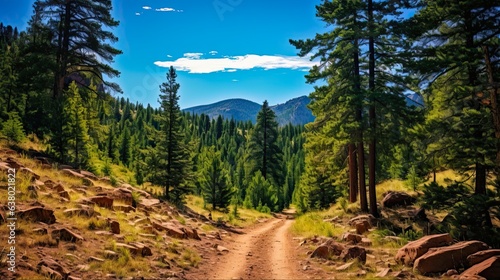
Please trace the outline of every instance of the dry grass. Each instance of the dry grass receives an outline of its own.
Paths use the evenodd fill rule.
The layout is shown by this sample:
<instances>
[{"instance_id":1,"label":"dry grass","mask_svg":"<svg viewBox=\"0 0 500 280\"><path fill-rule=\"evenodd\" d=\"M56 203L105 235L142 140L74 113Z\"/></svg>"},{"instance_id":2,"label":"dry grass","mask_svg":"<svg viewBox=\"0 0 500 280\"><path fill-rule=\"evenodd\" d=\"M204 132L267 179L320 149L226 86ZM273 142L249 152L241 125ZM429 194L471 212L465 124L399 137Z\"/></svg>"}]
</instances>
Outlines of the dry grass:
<instances>
[{"instance_id":1,"label":"dry grass","mask_svg":"<svg viewBox=\"0 0 500 280\"><path fill-rule=\"evenodd\" d=\"M208 217L210 212L214 221L220 220L232 225L245 227L255 223L260 219L269 218L272 216L269 214L259 212L253 209L247 209L242 207L238 207L238 217L234 217L232 209L233 206L230 206L228 213L222 212L218 210L212 210L208 208L208 206L204 208L203 198L193 195L188 195L186 198L186 206L198 213Z\"/></svg>"}]
</instances>

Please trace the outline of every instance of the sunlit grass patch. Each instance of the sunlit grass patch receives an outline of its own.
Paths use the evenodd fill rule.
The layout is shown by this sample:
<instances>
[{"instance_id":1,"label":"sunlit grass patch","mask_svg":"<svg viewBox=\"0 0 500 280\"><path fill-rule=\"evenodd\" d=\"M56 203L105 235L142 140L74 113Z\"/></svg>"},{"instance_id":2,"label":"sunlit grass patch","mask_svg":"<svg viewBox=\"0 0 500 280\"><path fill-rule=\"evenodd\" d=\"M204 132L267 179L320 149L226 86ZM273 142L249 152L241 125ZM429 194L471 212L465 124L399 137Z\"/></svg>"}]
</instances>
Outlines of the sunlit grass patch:
<instances>
[{"instance_id":1,"label":"sunlit grass patch","mask_svg":"<svg viewBox=\"0 0 500 280\"><path fill-rule=\"evenodd\" d=\"M331 237L335 236L340 235L344 232L344 228L336 227L331 223L323 221L323 217L317 212L310 212L312 213L307 213L298 217L293 224L291 229L293 233L302 236L307 237L320 236Z\"/></svg>"}]
</instances>

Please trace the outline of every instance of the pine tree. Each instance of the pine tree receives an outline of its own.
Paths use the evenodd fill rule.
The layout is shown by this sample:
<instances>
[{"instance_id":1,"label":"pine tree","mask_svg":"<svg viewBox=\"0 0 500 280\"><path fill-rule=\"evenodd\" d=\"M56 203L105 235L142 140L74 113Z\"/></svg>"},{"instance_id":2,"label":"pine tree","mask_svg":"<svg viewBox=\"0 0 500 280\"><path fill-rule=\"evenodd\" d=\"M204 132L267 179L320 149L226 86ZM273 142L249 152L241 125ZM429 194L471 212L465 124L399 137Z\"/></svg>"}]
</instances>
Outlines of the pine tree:
<instances>
[{"instance_id":1,"label":"pine tree","mask_svg":"<svg viewBox=\"0 0 500 280\"><path fill-rule=\"evenodd\" d=\"M500 162L500 145L484 140L494 134L496 143L500 143L500 117L497 96L497 89L494 85L496 75L491 72L498 67L498 60L494 60L492 66L490 58L500 55L498 37L500 33L500 17L498 16L500 8L498 1L421 1L423 6L410 22L411 32L416 42L413 49L414 62L413 69L421 76L423 84L431 84L426 93L432 107L428 118L441 136L437 144L433 146L432 152L445 148L448 154L445 159L450 166L468 172L470 166L474 166L476 194L486 194L487 169L493 169L498 163L491 163L496 161ZM439 111L444 105L447 110ZM496 159L491 157L496 154Z\"/></svg>"},{"instance_id":2,"label":"pine tree","mask_svg":"<svg viewBox=\"0 0 500 280\"><path fill-rule=\"evenodd\" d=\"M65 78L73 72L91 72L96 74L106 86L117 91L121 91L119 86L115 83L102 80L103 75L113 78L119 75L119 71L113 68L109 65L113 60L115 56L122 53L109 44L119 40L113 33L105 29L116 27L120 23L111 17L112 4L112 0L75 0L69 1L47 0L37 0L35 3L39 10L48 27L56 37L53 41L53 47L57 53L56 57L57 69L54 74L54 97L59 97L62 93L64 88ZM77 66L85 66L80 68Z\"/></svg>"},{"instance_id":3,"label":"pine tree","mask_svg":"<svg viewBox=\"0 0 500 280\"><path fill-rule=\"evenodd\" d=\"M79 90L75 82L72 82L69 87L63 111L63 118L65 122L63 127L63 131L67 140L69 156L71 156L71 161L78 167L88 167L91 155L90 152L90 139L88 133L85 117L85 110L82 104L82 101Z\"/></svg>"},{"instance_id":4,"label":"pine tree","mask_svg":"<svg viewBox=\"0 0 500 280\"><path fill-rule=\"evenodd\" d=\"M22 123L19 116L16 112L11 112L7 121L5 121L2 125L2 134L8 139L9 143L18 143L22 142L25 138L25 135Z\"/></svg>"},{"instance_id":5,"label":"pine tree","mask_svg":"<svg viewBox=\"0 0 500 280\"><path fill-rule=\"evenodd\" d=\"M248 175L253 176L258 170L265 179L270 181L277 190L277 205L279 210L283 209L284 205L283 194L284 175L283 156L283 152L278 146L278 124L276 121L276 116L269 106L267 101L265 100L257 117L257 123L251 135L248 145L248 160L249 170ZM275 205L268 205L269 207L273 207Z\"/></svg>"},{"instance_id":6,"label":"pine tree","mask_svg":"<svg viewBox=\"0 0 500 280\"><path fill-rule=\"evenodd\" d=\"M160 84L160 102L161 106L160 129L156 149L150 153L148 166L152 169L149 180L153 183L164 187L164 195L167 200L171 200L176 203L180 203L185 195L189 190L187 179L190 171L190 160L189 151L185 142L181 126L182 122L180 109L178 102L179 97L178 92L180 85L176 82L177 75L174 68L170 67L167 76L167 82Z\"/></svg>"},{"instance_id":7,"label":"pine tree","mask_svg":"<svg viewBox=\"0 0 500 280\"><path fill-rule=\"evenodd\" d=\"M234 193L231 188L230 184L228 184L228 173L224 168L223 163L221 160L221 156L220 151L216 151L213 146L203 150L200 156L199 167L200 176L198 180L201 187L203 196L205 201L212 204L212 209L216 209L216 207L222 208L226 208L229 204Z\"/></svg>"}]
</instances>

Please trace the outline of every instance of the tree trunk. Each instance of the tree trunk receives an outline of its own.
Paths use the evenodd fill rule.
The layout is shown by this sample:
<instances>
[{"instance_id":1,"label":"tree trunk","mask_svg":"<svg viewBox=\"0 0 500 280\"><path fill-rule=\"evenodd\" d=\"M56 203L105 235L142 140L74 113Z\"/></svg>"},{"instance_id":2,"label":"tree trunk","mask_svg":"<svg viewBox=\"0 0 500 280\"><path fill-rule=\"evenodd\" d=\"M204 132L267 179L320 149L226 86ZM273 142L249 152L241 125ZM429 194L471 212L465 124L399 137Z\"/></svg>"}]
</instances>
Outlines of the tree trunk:
<instances>
[{"instance_id":1,"label":"tree trunk","mask_svg":"<svg viewBox=\"0 0 500 280\"><path fill-rule=\"evenodd\" d=\"M354 143L350 143L348 146L348 150L349 156L348 154L349 164L349 201L352 203L357 201L358 180L357 175L357 167L355 155L355 150L356 148Z\"/></svg>"},{"instance_id":2,"label":"tree trunk","mask_svg":"<svg viewBox=\"0 0 500 280\"><path fill-rule=\"evenodd\" d=\"M376 155L376 122L375 99L374 95L375 93L375 57L374 38L373 31L374 33L373 4L372 0L368 0L368 15L369 39L369 82L370 102L371 102L369 110L370 135L369 150L369 197L370 213L376 217L378 216L376 200Z\"/></svg>"},{"instance_id":3,"label":"tree trunk","mask_svg":"<svg viewBox=\"0 0 500 280\"><path fill-rule=\"evenodd\" d=\"M491 112L493 120L495 134L496 146L496 151L495 172L498 177L500 170L500 115L498 103L498 87L499 86L495 85L493 68L491 62L488 46L483 46L483 50L484 54L486 67L490 89L490 104Z\"/></svg>"}]
</instances>

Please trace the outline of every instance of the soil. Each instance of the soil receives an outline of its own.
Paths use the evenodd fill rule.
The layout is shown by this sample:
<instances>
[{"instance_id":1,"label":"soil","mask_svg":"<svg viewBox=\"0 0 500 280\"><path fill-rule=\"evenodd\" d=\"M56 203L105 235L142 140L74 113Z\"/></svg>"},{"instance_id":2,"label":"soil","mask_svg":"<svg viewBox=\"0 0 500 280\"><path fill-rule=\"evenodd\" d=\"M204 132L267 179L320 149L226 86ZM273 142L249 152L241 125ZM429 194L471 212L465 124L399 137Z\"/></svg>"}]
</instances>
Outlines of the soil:
<instances>
[{"instance_id":1,"label":"soil","mask_svg":"<svg viewBox=\"0 0 500 280\"><path fill-rule=\"evenodd\" d=\"M309 264L304 271L304 258L299 250L297 240L294 240L289 230L294 221L283 216L282 218L274 218L268 219L252 227L246 229L245 233L240 235L233 235L220 244L230 250L227 252L219 252L206 257L198 268L186 273L186 279L307 279L326 279L332 277L327 275L321 270L311 269Z\"/></svg>"}]
</instances>

